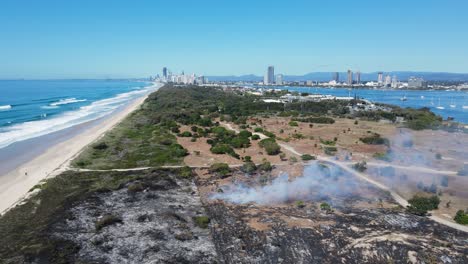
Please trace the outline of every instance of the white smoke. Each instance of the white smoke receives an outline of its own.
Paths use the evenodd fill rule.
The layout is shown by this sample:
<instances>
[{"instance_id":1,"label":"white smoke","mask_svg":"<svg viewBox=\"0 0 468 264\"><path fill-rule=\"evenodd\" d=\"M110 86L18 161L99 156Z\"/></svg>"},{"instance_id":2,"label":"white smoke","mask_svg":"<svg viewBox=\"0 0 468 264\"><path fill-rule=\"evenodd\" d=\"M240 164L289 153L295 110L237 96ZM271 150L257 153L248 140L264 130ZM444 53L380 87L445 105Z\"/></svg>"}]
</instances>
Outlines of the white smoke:
<instances>
[{"instance_id":1,"label":"white smoke","mask_svg":"<svg viewBox=\"0 0 468 264\"><path fill-rule=\"evenodd\" d=\"M355 191L358 184L355 179L344 173L338 168L331 166L324 166L317 162L313 163L305 167L303 176L289 180L288 174L284 174L274 179L270 184L263 186L248 186L242 183L222 187L223 192L214 194L210 197L213 199L218 199L237 204L256 203L265 205L270 204L277 204L300 200L308 201L312 200L319 201L327 201L334 204L338 201L330 201L331 197L345 197L351 194Z\"/></svg>"}]
</instances>

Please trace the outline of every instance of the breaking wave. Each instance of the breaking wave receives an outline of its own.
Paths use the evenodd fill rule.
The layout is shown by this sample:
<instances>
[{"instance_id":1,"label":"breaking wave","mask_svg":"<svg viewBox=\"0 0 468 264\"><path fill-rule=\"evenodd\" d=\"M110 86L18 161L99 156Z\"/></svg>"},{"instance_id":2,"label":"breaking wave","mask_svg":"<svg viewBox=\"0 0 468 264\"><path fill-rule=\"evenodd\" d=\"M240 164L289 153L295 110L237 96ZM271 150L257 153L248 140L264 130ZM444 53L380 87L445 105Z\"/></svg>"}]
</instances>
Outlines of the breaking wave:
<instances>
[{"instance_id":1,"label":"breaking wave","mask_svg":"<svg viewBox=\"0 0 468 264\"><path fill-rule=\"evenodd\" d=\"M0 111L9 110L13 107L10 105L0 105Z\"/></svg>"},{"instance_id":2,"label":"breaking wave","mask_svg":"<svg viewBox=\"0 0 468 264\"><path fill-rule=\"evenodd\" d=\"M139 90L135 90L125 93L119 94L113 97L93 102L87 106L83 106L76 110L64 112L53 117L40 120L30 121L10 126L1 131L0 136L0 149L16 142L33 138L55 132L83 123L101 118L110 114L117 109L132 100L157 89L159 85L149 86ZM68 98L49 105L51 108L56 107L61 104L72 103L80 101L74 98Z\"/></svg>"},{"instance_id":3,"label":"breaking wave","mask_svg":"<svg viewBox=\"0 0 468 264\"><path fill-rule=\"evenodd\" d=\"M51 103L50 106L57 106L69 104L81 102L84 102L88 100L84 99L68 98L64 99L60 99L59 101Z\"/></svg>"}]
</instances>

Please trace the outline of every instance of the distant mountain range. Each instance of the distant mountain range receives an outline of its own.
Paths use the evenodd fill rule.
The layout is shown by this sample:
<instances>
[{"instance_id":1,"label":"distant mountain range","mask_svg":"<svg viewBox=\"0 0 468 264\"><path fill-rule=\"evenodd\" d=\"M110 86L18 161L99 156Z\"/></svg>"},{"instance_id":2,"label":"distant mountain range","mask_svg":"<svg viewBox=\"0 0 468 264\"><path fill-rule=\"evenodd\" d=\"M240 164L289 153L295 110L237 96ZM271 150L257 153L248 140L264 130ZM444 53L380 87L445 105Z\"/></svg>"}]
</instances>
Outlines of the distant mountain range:
<instances>
[{"instance_id":1,"label":"distant mountain range","mask_svg":"<svg viewBox=\"0 0 468 264\"><path fill-rule=\"evenodd\" d=\"M421 72L399 71L395 71L391 72L384 72L384 75L397 76L398 80L402 81L406 81L412 76L424 78L427 81L468 81L468 73L458 73L436 72ZM314 72L303 75L284 75L284 81L304 81L308 80L319 81L328 81L332 79L334 72ZM250 74L249 75L233 76L206 76L211 81L257 81L259 82L263 80L263 76L259 76ZM373 72L371 73L361 73L361 81L377 81L378 72ZM340 81L345 81L347 74L346 72L339 72ZM354 79L356 78L354 73Z\"/></svg>"}]
</instances>

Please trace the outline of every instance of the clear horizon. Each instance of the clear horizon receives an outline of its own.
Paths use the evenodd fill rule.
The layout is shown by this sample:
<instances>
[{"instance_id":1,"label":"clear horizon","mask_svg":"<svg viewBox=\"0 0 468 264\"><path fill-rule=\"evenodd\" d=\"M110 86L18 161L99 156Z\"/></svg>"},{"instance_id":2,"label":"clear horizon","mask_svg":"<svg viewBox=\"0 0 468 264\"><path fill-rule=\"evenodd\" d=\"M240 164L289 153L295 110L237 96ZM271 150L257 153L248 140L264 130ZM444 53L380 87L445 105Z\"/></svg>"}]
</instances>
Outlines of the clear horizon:
<instances>
[{"instance_id":1,"label":"clear horizon","mask_svg":"<svg viewBox=\"0 0 468 264\"><path fill-rule=\"evenodd\" d=\"M159 73L164 65L175 72L182 71L210 76L241 75L254 74L262 77L268 65L274 65L276 72L288 75L301 75L313 72L343 72L349 69L363 73L381 71L387 72L400 71L468 73L468 36L464 33L468 24L468 3L464 1L407 1L397 0L386 3L371 1L335 1L331 3L315 3L293 0L286 3L273 3L269 1L248 1L242 0L231 3L215 1L179 1L175 4L164 1L140 1L136 4L123 1L98 1L63 2L46 0L38 2L6 1L0 11L0 28L4 41L0 42L0 79L49 79L140 78Z\"/></svg>"}]
</instances>

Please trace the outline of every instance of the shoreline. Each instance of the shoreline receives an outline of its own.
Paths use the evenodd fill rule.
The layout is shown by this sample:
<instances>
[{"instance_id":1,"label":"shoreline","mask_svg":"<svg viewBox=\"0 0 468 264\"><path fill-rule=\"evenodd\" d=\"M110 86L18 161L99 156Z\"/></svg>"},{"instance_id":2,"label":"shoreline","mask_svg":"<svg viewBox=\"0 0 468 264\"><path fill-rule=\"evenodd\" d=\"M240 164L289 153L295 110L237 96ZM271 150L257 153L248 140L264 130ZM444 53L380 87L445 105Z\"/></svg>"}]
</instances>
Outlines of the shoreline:
<instances>
[{"instance_id":1,"label":"shoreline","mask_svg":"<svg viewBox=\"0 0 468 264\"><path fill-rule=\"evenodd\" d=\"M53 177L67 170L71 161L82 152L84 148L101 137L108 131L112 129L131 113L138 109L150 94L158 90L162 85L155 83L151 86L156 87L144 95L130 101L121 109L117 109L109 115L100 119L80 124L59 132L64 139L55 143L48 147L43 147L44 151L37 155L13 169L0 175L0 215L2 215L10 209L17 205L31 194L29 191L37 184L45 179ZM63 132L75 134L72 137L68 136Z\"/></svg>"}]
</instances>

